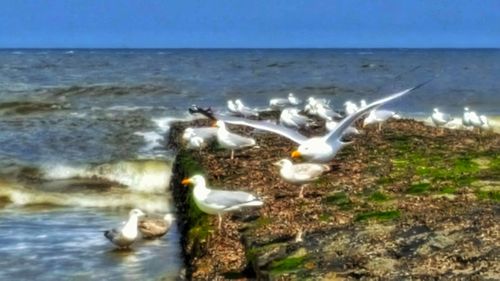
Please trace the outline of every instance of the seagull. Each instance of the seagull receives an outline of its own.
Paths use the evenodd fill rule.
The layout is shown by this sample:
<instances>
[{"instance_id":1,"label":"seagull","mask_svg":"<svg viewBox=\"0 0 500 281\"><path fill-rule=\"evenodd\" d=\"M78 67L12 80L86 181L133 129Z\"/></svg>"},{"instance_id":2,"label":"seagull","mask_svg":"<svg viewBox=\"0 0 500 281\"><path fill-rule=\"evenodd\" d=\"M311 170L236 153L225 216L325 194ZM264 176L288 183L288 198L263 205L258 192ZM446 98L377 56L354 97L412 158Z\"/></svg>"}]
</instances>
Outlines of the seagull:
<instances>
[{"instance_id":1,"label":"seagull","mask_svg":"<svg viewBox=\"0 0 500 281\"><path fill-rule=\"evenodd\" d=\"M217 132L217 128L211 127L199 127L195 128L189 127L184 130L182 137L183 140L187 142L188 141L194 136L200 137L201 138L206 142L210 141L212 139L216 138Z\"/></svg>"},{"instance_id":2,"label":"seagull","mask_svg":"<svg viewBox=\"0 0 500 281\"><path fill-rule=\"evenodd\" d=\"M220 146L227 149L231 149L231 159L234 159L234 150L254 146L256 143L254 139L245 137L232 133L228 131L224 122L220 120L217 120L214 126L218 128L217 133L217 139Z\"/></svg>"},{"instance_id":3,"label":"seagull","mask_svg":"<svg viewBox=\"0 0 500 281\"><path fill-rule=\"evenodd\" d=\"M434 108L433 111L433 115L432 113L431 118L436 127L441 127L453 120L453 118L448 114L447 114L440 112L438 108ZM442 127L441 129L442 132Z\"/></svg>"},{"instance_id":4,"label":"seagull","mask_svg":"<svg viewBox=\"0 0 500 281\"><path fill-rule=\"evenodd\" d=\"M303 198L303 191L306 184L311 182L317 179L325 172L329 171L330 167L326 165L322 164L309 163L293 164L289 159L283 159L273 164L280 167L280 175L282 179L289 183L300 185L301 187L299 195L299 198Z\"/></svg>"},{"instance_id":5,"label":"seagull","mask_svg":"<svg viewBox=\"0 0 500 281\"><path fill-rule=\"evenodd\" d=\"M317 103L315 106L315 110L316 114L315 115L326 121L330 121L334 120L332 119L333 117L337 118L341 118L342 116L336 112L331 109L328 108L321 103Z\"/></svg>"},{"instance_id":6,"label":"seagull","mask_svg":"<svg viewBox=\"0 0 500 281\"><path fill-rule=\"evenodd\" d=\"M293 93L289 93L288 97L286 98L275 98L271 99L269 103L270 107L274 109L278 109L286 107L292 105L296 105L300 104L301 101L294 96Z\"/></svg>"},{"instance_id":7,"label":"seagull","mask_svg":"<svg viewBox=\"0 0 500 281\"><path fill-rule=\"evenodd\" d=\"M142 235L143 239L151 239L160 237L166 234L170 228L174 219L173 215L169 213L162 218L144 218L139 221L138 228Z\"/></svg>"},{"instance_id":8,"label":"seagull","mask_svg":"<svg viewBox=\"0 0 500 281\"><path fill-rule=\"evenodd\" d=\"M378 131L382 130L381 129L382 123L389 119L390 118L394 117L395 118L399 117L395 112L387 110L372 110L369 114L363 121L363 127L364 127L370 124L377 123L378 123Z\"/></svg>"},{"instance_id":9,"label":"seagull","mask_svg":"<svg viewBox=\"0 0 500 281\"><path fill-rule=\"evenodd\" d=\"M480 115L479 117L483 124L481 127L482 129L486 130L490 130L491 128L491 126L488 117L484 115Z\"/></svg>"},{"instance_id":10,"label":"seagull","mask_svg":"<svg viewBox=\"0 0 500 281\"><path fill-rule=\"evenodd\" d=\"M228 100L227 103L227 107L229 111L230 112L234 114L237 114L238 112L237 106L236 105L232 100Z\"/></svg>"},{"instance_id":11,"label":"seagull","mask_svg":"<svg viewBox=\"0 0 500 281\"><path fill-rule=\"evenodd\" d=\"M250 108L245 106L240 99L236 99L234 103L235 103L237 112L238 113L245 117L252 116L257 116L259 115L258 112Z\"/></svg>"},{"instance_id":12,"label":"seagull","mask_svg":"<svg viewBox=\"0 0 500 281\"><path fill-rule=\"evenodd\" d=\"M472 111L470 111L469 114L469 120L471 125L475 128L481 129L482 125L483 127L483 122L479 116L478 116L476 112Z\"/></svg>"},{"instance_id":13,"label":"seagull","mask_svg":"<svg viewBox=\"0 0 500 281\"><path fill-rule=\"evenodd\" d=\"M367 103L365 99L362 99L360 102L360 108L362 108L368 105L367 104Z\"/></svg>"},{"instance_id":14,"label":"seagull","mask_svg":"<svg viewBox=\"0 0 500 281\"><path fill-rule=\"evenodd\" d=\"M281 111L279 122L283 125L288 127L297 128L305 127L308 123L310 120L305 116L299 114L299 110L295 108L286 108Z\"/></svg>"},{"instance_id":15,"label":"seagull","mask_svg":"<svg viewBox=\"0 0 500 281\"><path fill-rule=\"evenodd\" d=\"M462 119L462 125L467 128L468 127L472 126L471 122L470 121L470 112L468 107L464 107L464 111Z\"/></svg>"},{"instance_id":16,"label":"seagull","mask_svg":"<svg viewBox=\"0 0 500 281\"><path fill-rule=\"evenodd\" d=\"M304 109L305 112L312 115L316 115L317 113L317 105L320 105L324 107L329 107L329 103L327 100L323 99L317 99L313 97L309 97L305 106Z\"/></svg>"},{"instance_id":17,"label":"seagull","mask_svg":"<svg viewBox=\"0 0 500 281\"><path fill-rule=\"evenodd\" d=\"M388 102L404 95L427 84L427 82L421 84L373 102L349 116L340 121L336 129L323 136L309 138L301 134L294 130L278 125L267 122L214 114L210 110L206 110L193 106L190 110L191 113L201 113L212 119L219 119L231 124L249 126L258 129L272 132L283 136L291 140L299 145L297 149L291 153L293 158L302 157L311 162L319 162L324 163L333 159L339 150L349 143L344 142L340 139L347 129L358 119L369 112Z\"/></svg>"},{"instance_id":18,"label":"seagull","mask_svg":"<svg viewBox=\"0 0 500 281\"><path fill-rule=\"evenodd\" d=\"M214 215L218 215L219 222L218 223L219 232L222 225L222 215L227 212L240 210L245 207L256 207L264 205L262 201L253 195L249 193L241 191L233 191L217 190L208 188L204 177L200 175L196 175L189 178L183 179L181 183L186 186L190 184L194 184L193 195L194 201L200 210L208 214Z\"/></svg>"},{"instance_id":19,"label":"seagull","mask_svg":"<svg viewBox=\"0 0 500 281\"><path fill-rule=\"evenodd\" d=\"M299 105L302 101L296 97L295 97L293 93L289 93L288 98L289 103L293 105Z\"/></svg>"},{"instance_id":20,"label":"seagull","mask_svg":"<svg viewBox=\"0 0 500 281\"><path fill-rule=\"evenodd\" d=\"M138 237L138 218L145 215L140 209L134 209L129 212L129 217L128 221L121 226L104 232L104 236L114 244L118 246L119 248L124 249L128 249L132 243L134 243Z\"/></svg>"},{"instance_id":21,"label":"seagull","mask_svg":"<svg viewBox=\"0 0 500 281\"><path fill-rule=\"evenodd\" d=\"M352 115L353 114L359 110L358 106L354 103L350 101L346 101L344 104L346 114L348 115Z\"/></svg>"}]
</instances>

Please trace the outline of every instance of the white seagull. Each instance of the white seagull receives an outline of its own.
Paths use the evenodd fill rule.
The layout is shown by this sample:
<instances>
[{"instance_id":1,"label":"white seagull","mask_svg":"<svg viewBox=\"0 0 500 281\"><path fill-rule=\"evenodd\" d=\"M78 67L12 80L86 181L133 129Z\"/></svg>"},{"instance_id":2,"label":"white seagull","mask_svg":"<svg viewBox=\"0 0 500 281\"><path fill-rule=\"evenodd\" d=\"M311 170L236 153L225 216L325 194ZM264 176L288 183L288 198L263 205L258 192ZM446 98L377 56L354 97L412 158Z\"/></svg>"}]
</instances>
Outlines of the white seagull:
<instances>
[{"instance_id":1,"label":"white seagull","mask_svg":"<svg viewBox=\"0 0 500 281\"><path fill-rule=\"evenodd\" d=\"M170 228L174 219L173 215L169 213L162 218L144 218L139 221L138 228L142 235L143 239L152 239L160 237L166 234Z\"/></svg>"},{"instance_id":2,"label":"white seagull","mask_svg":"<svg viewBox=\"0 0 500 281\"><path fill-rule=\"evenodd\" d=\"M254 139L245 137L229 132L226 127L224 122L218 119L214 125L218 128L217 133L217 140L220 146L227 149L231 149L231 159L234 159L234 150L254 146L256 143Z\"/></svg>"},{"instance_id":3,"label":"white seagull","mask_svg":"<svg viewBox=\"0 0 500 281\"><path fill-rule=\"evenodd\" d=\"M289 93L288 98L289 103L293 105L299 105L302 101L296 97L295 97L293 93Z\"/></svg>"},{"instance_id":4,"label":"white seagull","mask_svg":"<svg viewBox=\"0 0 500 281\"><path fill-rule=\"evenodd\" d=\"M286 108L281 111L279 122L283 125L288 127L297 128L305 127L308 123L310 120L305 116L299 114L299 110L295 108Z\"/></svg>"},{"instance_id":5,"label":"white seagull","mask_svg":"<svg viewBox=\"0 0 500 281\"><path fill-rule=\"evenodd\" d=\"M239 99L238 99L234 101L234 102L236 106L237 113L238 113L245 117L252 116L257 116L259 115L258 112L244 105L242 101Z\"/></svg>"},{"instance_id":6,"label":"white seagull","mask_svg":"<svg viewBox=\"0 0 500 281\"><path fill-rule=\"evenodd\" d=\"M131 244L135 242L138 237L138 218L145 215L140 209L134 209L129 212L129 217L128 221L119 227L104 232L104 236L114 244L120 248L125 249L129 248Z\"/></svg>"},{"instance_id":7,"label":"white seagull","mask_svg":"<svg viewBox=\"0 0 500 281\"><path fill-rule=\"evenodd\" d=\"M282 179L289 183L300 185L301 187L299 195L299 198L303 198L303 192L305 185L317 179L325 172L329 171L330 167L326 165L321 164L309 163L293 164L289 159L283 159L273 164L280 167L280 175Z\"/></svg>"},{"instance_id":8,"label":"white seagull","mask_svg":"<svg viewBox=\"0 0 500 281\"><path fill-rule=\"evenodd\" d=\"M347 115L351 115L358 111L359 109L359 107L354 103L350 101L346 101L344 104L345 112Z\"/></svg>"},{"instance_id":9,"label":"white seagull","mask_svg":"<svg viewBox=\"0 0 500 281\"><path fill-rule=\"evenodd\" d=\"M471 123L470 120L470 114L469 109L468 107L464 107L464 111L462 119L462 125L466 128L467 128L473 125Z\"/></svg>"},{"instance_id":10,"label":"white seagull","mask_svg":"<svg viewBox=\"0 0 500 281\"><path fill-rule=\"evenodd\" d=\"M431 118L436 127L441 127L452 121L454 119L448 114L446 114L442 112L440 112L438 108L434 108L432 113Z\"/></svg>"},{"instance_id":11,"label":"white seagull","mask_svg":"<svg viewBox=\"0 0 500 281\"><path fill-rule=\"evenodd\" d=\"M289 93L288 97L286 98L274 98L270 100L269 104L271 108L276 109L280 109L291 105L293 105L291 106L300 104L301 101L294 96L293 93Z\"/></svg>"},{"instance_id":12,"label":"white seagull","mask_svg":"<svg viewBox=\"0 0 500 281\"><path fill-rule=\"evenodd\" d=\"M364 127L371 124L378 123L378 131L382 130L381 129L382 123L389 119L390 118L397 118L399 117L395 112L387 110L372 110L369 114L363 121L363 127Z\"/></svg>"},{"instance_id":13,"label":"white seagull","mask_svg":"<svg viewBox=\"0 0 500 281\"><path fill-rule=\"evenodd\" d=\"M426 84L427 82L414 87L394 94L373 102L365 107L341 120L335 130L332 131L323 136L309 138L300 134L296 131L285 127L267 122L251 120L240 118L214 114L205 110L201 110L195 106L189 110L193 113L202 113L210 118L223 120L228 123L238 125L250 126L254 128L272 132L283 136L299 144L298 149L292 152L292 157L302 157L311 162L320 162L324 163L333 159L339 150L347 144L341 140L342 136L349 127L358 119L369 112L388 102L404 95Z\"/></svg>"},{"instance_id":14,"label":"white seagull","mask_svg":"<svg viewBox=\"0 0 500 281\"><path fill-rule=\"evenodd\" d=\"M336 112L329 108L328 108L321 103L317 103L315 106L315 115L326 121L330 121L334 120L331 118L341 118L342 116Z\"/></svg>"},{"instance_id":15,"label":"white seagull","mask_svg":"<svg viewBox=\"0 0 500 281\"><path fill-rule=\"evenodd\" d=\"M229 111L230 112L234 114L237 114L238 112L236 104L232 101L234 100L228 100L227 103L227 107Z\"/></svg>"},{"instance_id":16,"label":"white seagull","mask_svg":"<svg viewBox=\"0 0 500 281\"><path fill-rule=\"evenodd\" d=\"M482 124L481 128L485 130L490 130L492 128L490 124L489 119L484 115L480 115L479 117L483 124Z\"/></svg>"},{"instance_id":17,"label":"white seagull","mask_svg":"<svg viewBox=\"0 0 500 281\"><path fill-rule=\"evenodd\" d=\"M475 111L470 111L469 114L469 120L471 125L475 128L481 129L482 125L483 127L483 122L480 117L479 117Z\"/></svg>"},{"instance_id":18,"label":"white seagull","mask_svg":"<svg viewBox=\"0 0 500 281\"><path fill-rule=\"evenodd\" d=\"M193 195L194 201L200 210L208 214L217 215L219 220L218 227L219 231L221 229L222 221L222 215L227 212L240 210L245 207L256 207L264 205L262 201L253 195L249 193L241 191L230 191L210 189L206 186L206 182L203 176L199 175L196 175L189 178L182 180L181 184L185 185L194 184Z\"/></svg>"}]
</instances>

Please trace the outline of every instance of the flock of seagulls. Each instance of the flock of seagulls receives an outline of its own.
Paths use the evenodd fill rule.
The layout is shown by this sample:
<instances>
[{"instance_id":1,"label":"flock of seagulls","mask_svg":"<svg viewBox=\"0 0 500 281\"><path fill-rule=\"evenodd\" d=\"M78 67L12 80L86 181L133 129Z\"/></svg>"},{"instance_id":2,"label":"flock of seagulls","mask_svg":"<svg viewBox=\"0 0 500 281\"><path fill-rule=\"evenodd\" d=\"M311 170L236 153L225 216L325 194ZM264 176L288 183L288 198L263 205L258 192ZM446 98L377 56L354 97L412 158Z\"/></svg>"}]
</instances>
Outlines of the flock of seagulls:
<instances>
[{"instance_id":1,"label":"flock of seagulls","mask_svg":"<svg viewBox=\"0 0 500 281\"><path fill-rule=\"evenodd\" d=\"M358 107L355 103L346 103L346 112L344 116L331 109L330 102L325 100L312 98L307 99L303 112L294 107L302 102L291 93L287 98L279 98L271 99L269 103L271 110L281 109L279 124L270 120L256 120L247 118L258 114L251 115L242 113L243 107L232 101L227 102L229 114L217 114L208 109L203 109L193 106L189 109L191 113L201 113L212 120L216 129L215 134L211 127L187 128L183 135L183 139L188 143L193 136L201 138L205 141L216 140L220 147L231 151L230 159L234 160L234 151L257 145L256 141L252 138L239 135L229 131L226 124L246 126L280 135L296 143L298 147L290 153L291 158L302 158L308 161L304 163L295 164L289 159L281 159L273 164L279 167L279 174L283 181L300 187L298 198L303 198L305 187L331 170L327 163L333 159L340 150L351 142L344 142L342 138L348 134L356 134L360 133L354 126L355 121L366 115L372 115L375 122L381 123L396 114L391 112L378 109L383 105L395 99L403 96L423 85L423 84L391 95L368 104L363 100ZM264 201L252 194L242 191L232 191L209 188L203 175L194 175L191 177L183 180L182 185L194 185L192 194L194 201L200 210L208 214L217 215L219 220L218 229L222 228L222 217L224 213L243 209L249 207L258 207L263 205ZM313 122L309 116L316 116L325 121L328 132L324 136L306 137L296 130L308 126ZM354 108L352 104L356 106L356 110L348 112L347 107Z\"/></svg>"},{"instance_id":2,"label":"flock of seagulls","mask_svg":"<svg viewBox=\"0 0 500 281\"><path fill-rule=\"evenodd\" d=\"M461 122L463 127L467 129L476 129L480 131L485 130L491 130L492 127L486 115L479 115L474 111L470 111L469 107L464 107L464 111L463 113ZM434 108L431 115L431 119L435 126L441 128L442 131L445 126L451 123L454 119L451 115L440 111L438 108Z\"/></svg>"},{"instance_id":3,"label":"flock of seagulls","mask_svg":"<svg viewBox=\"0 0 500 281\"><path fill-rule=\"evenodd\" d=\"M305 102L304 110L299 110L296 106L302 102L291 93L285 98L274 98L269 101L270 110L281 110L278 123L268 120L253 120L260 115L258 110L246 107L240 99L227 101L228 114L220 114L193 106L188 110L193 114L200 113L213 120L213 127L186 128L182 136L187 148L200 150L212 141L216 141L220 147L231 151L230 160L234 160L234 151L257 145L255 139L230 132L225 124L246 126L280 135L296 143L296 149L291 152L290 157L306 159L305 163L294 164L290 159L281 159L273 164L279 168L279 175L283 181L300 187L298 198L303 198L304 189L307 185L331 170L328 164L344 146L351 144L343 140L344 135L361 133L355 126L356 121L365 116L363 127L372 124L378 124L379 132L383 122L391 118L400 118L396 112L380 109L385 104L410 93L426 83L419 85L388 96L368 104L365 100L361 100L359 105L351 101L344 102L344 115L331 109L330 101L309 97ZM205 213L218 216L218 230L222 228L222 218L225 213L249 207L261 207L265 202L249 192L216 189L210 188L202 175L194 175L181 181L182 185L194 185L192 195L198 208ZM171 214L167 214L163 219L146 219L142 211L135 209L130 212L128 221L117 228L105 232L105 237L120 248L127 248L141 236L147 239L160 237L166 233L172 224L173 218ZM491 129L487 116L477 114L465 107L461 123L467 128ZM321 136L307 137L301 134L297 130L314 124L311 115L324 120L327 133ZM436 127L443 128L454 119L435 107L430 118Z\"/></svg>"}]
</instances>

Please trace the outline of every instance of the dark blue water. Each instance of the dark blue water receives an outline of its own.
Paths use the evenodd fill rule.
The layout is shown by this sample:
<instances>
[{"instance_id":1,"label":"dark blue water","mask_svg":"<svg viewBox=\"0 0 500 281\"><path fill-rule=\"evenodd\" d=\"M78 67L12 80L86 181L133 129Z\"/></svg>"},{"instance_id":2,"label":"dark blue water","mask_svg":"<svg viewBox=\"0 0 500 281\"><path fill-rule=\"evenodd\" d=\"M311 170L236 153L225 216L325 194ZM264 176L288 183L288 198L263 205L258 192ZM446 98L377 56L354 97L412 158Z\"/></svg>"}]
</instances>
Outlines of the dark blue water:
<instances>
[{"instance_id":1,"label":"dark blue water","mask_svg":"<svg viewBox=\"0 0 500 281\"><path fill-rule=\"evenodd\" d=\"M128 276L135 280L150 280L162 275L177 276L182 263L176 229L156 244L140 245L137 250L123 255L112 252L113 248L97 230L106 229L124 220L131 207L142 207L151 212L163 213L171 209L167 190L171 154L162 147L171 117L187 117L187 107L193 104L223 109L227 99L239 97L250 106L265 107L270 97L282 97L291 92L303 99L312 96L331 99L333 107L340 109L345 100L372 100L432 79L431 83L388 106L408 116L428 116L434 107L459 115L465 105L482 114L500 116L500 50L273 50L77 50L0 50L0 227L7 230L0 235L1 279L30 280L35 276L45 280L70 278L120 280ZM97 189L86 181L116 182L111 189Z\"/></svg>"}]
</instances>

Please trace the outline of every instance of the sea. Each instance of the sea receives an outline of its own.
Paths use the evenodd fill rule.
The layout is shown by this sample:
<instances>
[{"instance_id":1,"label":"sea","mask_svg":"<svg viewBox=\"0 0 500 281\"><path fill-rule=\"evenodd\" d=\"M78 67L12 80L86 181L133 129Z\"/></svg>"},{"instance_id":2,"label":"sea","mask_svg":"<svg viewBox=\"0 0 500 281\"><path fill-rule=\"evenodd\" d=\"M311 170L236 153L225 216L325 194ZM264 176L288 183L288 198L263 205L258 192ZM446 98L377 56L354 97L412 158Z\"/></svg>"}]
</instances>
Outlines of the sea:
<instances>
[{"instance_id":1,"label":"sea","mask_svg":"<svg viewBox=\"0 0 500 281\"><path fill-rule=\"evenodd\" d=\"M186 110L193 104L224 112L227 99L240 98L249 107L266 108L271 97L286 97L290 91L303 100L310 96L330 99L332 108L341 110L345 101L372 100L430 80L426 86L386 106L406 117L426 119L435 107L460 118L465 106L496 121L500 115L500 49L174 49L1 49L0 57L0 280L159 280L175 280L184 269L179 230L175 225L166 236L154 241L140 241L129 251L118 251L103 235L103 231L121 225L132 208L139 208L153 216L175 211L168 188L175 152L167 150L165 144L171 122L191 118Z\"/></svg>"}]
</instances>

